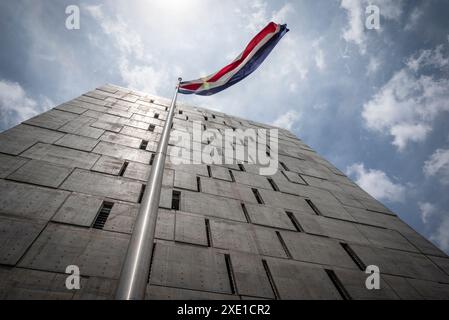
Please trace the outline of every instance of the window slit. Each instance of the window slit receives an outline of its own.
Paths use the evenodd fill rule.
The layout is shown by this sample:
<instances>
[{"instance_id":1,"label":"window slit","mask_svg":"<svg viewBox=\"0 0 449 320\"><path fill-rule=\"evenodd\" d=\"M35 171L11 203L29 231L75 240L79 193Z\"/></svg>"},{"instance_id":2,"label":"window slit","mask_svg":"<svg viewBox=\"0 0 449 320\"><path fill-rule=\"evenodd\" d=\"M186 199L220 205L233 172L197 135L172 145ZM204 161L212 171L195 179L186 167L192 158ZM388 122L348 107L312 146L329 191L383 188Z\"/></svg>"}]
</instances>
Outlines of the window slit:
<instances>
[{"instance_id":1,"label":"window slit","mask_svg":"<svg viewBox=\"0 0 449 320\"><path fill-rule=\"evenodd\" d=\"M263 200L258 190L254 188L252 188L253 194L255 195L256 199L259 204L264 204Z\"/></svg>"},{"instance_id":2,"label":"window slit","mask_svg":"<svg viewBox=\"0 0 449 320\"><path fill-rule=\"evenodd\" d=\"M318 208L315 205L310 199L305 199L305 200L315 213L315 214L320 216L322 215Z\"/></svg>"},{"instance_id":3,"label":"window slit","mask_svg":"<svg viewBox=\"0 0 449 320\"><path fill-rule=\"evenodd\" d=\"M287 215L298 232L305 232L303 228L292 212L286 211L286 213Z\"/></svg>"},{"instance_id":4,"label":"window slit","mask_svg":"<svg viewBox=\"0 0 449 320\"><path fill-rule=\"evenodd\" d=\"M93 225L93 228L102 230L103 229L106 222L114 204L115 203L104 201L101 207Z\"/></svg>"},{"instance_id":5,"label":"window slit","mask_svg":"<svg viewBox=\"0 0 449 320\"><path fill-rule=\"evenodd\" d=\"M181 193L180 191L173 190L172 195L172 209L175 210L179 210L180 207Z\"/></svg>"}]
</instances>

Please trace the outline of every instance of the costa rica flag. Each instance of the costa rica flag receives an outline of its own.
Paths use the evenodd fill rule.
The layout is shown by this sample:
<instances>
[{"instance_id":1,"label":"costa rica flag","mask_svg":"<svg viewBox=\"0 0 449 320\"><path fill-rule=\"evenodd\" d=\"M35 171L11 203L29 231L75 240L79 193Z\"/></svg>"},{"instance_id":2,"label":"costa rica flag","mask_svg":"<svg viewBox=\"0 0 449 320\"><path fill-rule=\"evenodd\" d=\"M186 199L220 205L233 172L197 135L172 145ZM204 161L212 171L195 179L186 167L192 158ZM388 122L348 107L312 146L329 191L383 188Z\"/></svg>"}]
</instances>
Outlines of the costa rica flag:
<instances>
[{"instance_id":1,"label":"costa rica flag","mask_svg":"<svg viewBox=\"0 0 449 320\"><path fill-rule=\"evenodd\" d=\"M271 22L258 33L249 43L241 54L232 62L217 72L205 77L196 80L180 82L179 93L186 94L193 94L206 96L215 94L233 85L247 77L259 67L283 36L289 31L286 24L282 25Z\"/></svg>"}]
</instances>

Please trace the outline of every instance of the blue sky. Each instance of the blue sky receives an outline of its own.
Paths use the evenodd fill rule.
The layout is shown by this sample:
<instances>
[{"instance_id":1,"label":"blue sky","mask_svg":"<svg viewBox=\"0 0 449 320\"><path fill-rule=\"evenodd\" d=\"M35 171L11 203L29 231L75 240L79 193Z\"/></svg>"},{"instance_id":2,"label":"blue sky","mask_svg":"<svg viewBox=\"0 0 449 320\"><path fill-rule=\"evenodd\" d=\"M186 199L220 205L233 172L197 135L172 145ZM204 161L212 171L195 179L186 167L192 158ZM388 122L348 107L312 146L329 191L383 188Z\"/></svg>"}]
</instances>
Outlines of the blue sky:
<instances>
[{"instance_id":1,"label":"blue sky","mask_svg":"<svg viewBox=\"0 0 449 320\"><path fill-rule=\"evenodd\" d=\"M169 97L179 74L186 80L209 74L233 59L256 33L271 20L287 24L291 30L261 67L244 81L217 95L210 97L181 96L179 100L262 122L275 124L291 130L323 156L349 175L365 189L396 212L408 223L449 253L449 26L447 1L371 0L236 1L192 0L127 0L107 1L17 0L0 2L0 130L4 130L32 116L105 83L111 83ZM365 29L366 8L371 3L380 8L380 30ZM73 4L80 6L80 30L67 30L65 8Z\"/></svg>"}]
</instances>

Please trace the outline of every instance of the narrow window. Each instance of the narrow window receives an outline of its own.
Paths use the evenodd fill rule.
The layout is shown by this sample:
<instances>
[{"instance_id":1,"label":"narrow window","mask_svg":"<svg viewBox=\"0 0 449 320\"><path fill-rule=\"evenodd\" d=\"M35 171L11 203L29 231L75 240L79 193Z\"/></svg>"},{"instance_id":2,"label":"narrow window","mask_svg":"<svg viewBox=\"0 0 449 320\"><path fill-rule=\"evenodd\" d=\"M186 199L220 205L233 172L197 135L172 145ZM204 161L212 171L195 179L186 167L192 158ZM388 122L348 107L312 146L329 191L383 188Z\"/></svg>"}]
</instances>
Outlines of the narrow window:
<instances>
[{"instance_id":1,"label":"narrow window","mask_svg":"<svg viewBox=\"0 0 449 320\"><path fill-rule=\"evenodd\" d=\"M138 203L141 203L142 201L143 196L145 192L146 187L145 183L144 185L143 183L140 191L140 194L138 199Z\"/></svg>"},{"instance_id":2,"label":"narrow window","mask_svg":"<svg viewBox=\"0 0 449 320\"><path fill-rule=\"evenodd\" d=\"M289 259L293 258L292 257L292 256L288 248L281 235L279 231L276 231L276 234L286 254Z\"/></svg>"},{"instance_id":3,"label":"narrow window","mask_svg":"<svg viewBox=\"0 0 449 320\"><path fill-rule=\"evenodd\" d=\"M159 114L157 113L155 113L154 116L155 119L159 119Z\"/></svg>"},{"instance_id":4,"label":"narrow window","mask_svg":"<svg viewBox=\"0 0 449 320\"><path fill-rule=\"evenodd\" d=\"M151 124L150 124L148 129L148 131L153 132L154 132L155 129L155 125Z\"/></svg>"},{"instance_id":5,"label":"narrow window","mask_svg":"<svg viewBox=\"0 0 449 320\"><path fill-rule=\"evenodd\" d=\"M186 121L190 120L189 119L188 115L187 117L186 115Z\"/></svg>"},{"instance_id":6,"label":"narrow window","mask_svg":"<svg viewBox=\"0 0 449 320\"><path fill-rule=\"evenodd\" d=\"M182 115L184 113L182 112L184 111L180 110L178 111L179 115Z\"/></svg>"},{"instance_id":7,"label":"narrow window","mask_svg":"<svg viewBox=\"0 0 449 320\"><path fill-rule=\"evenodd\" d=\"M149 141L145 140L142 140L142 141L139 148L142 150L146 150L146 149L148 145Z\"/></svg>"},{"instance_id":8,"label":"narrow window","mask_svg":"<svg viewBox=\"0 0 449 320\"><path fill-rule=\"evenodd\" d=\"M206 116L204 116L205 121L208 121L208 117Z\"/></svg>"},{"instance_id":9,"label":"narrow window","mask_svg":"<svg viewBox=\"0 0 449 320\"><path fill-rule=\"evenodd\" d=\"M211 168L208 164L207 166L208 175L211 179L212 175Z\"/></svg>"},{"instance_id":10,"label":"narrow window","mask_svg":"<svg viewBox=\"0 0 449 320\"><path fill-rule=\"evenodd\" d=\"M197 182L197 191L200 192L201 192L201 182L200 177L198 177L196 178Z\"/></svg>"},{"instance_id":11,"label":"narrow window","mask_svg":"<svg viewBox=\"0 0 449 320\"><path fill-rule=\"evenodd\" d=\"M341 296L343 300L352 300L351 296L349 294L333 270L325 269L325 271L334 285Z\"/></svg>"},{"instance_id":12,"label":"narrow window","mask_svg":"<svg viewBox=\"0 0 449 320\"><path fill-rule=\"evenodd\" d=\"M295 228L298 232L304 232L304 230L297 219L296 218L292 212L286 211L287 216L288 216Z\"/></svg>"},{"instance_id":13,"label":"narrow window","mask_svg":"<svg viewBox=\"0 0 449 320\"><path fill-rule=\"evenodd\" d=\"M275 283L273 277L266 261L266 260L263 259L262 262L264 268L269 281L273 292L276 300L280 300L280 296Z\"/></svg>"},{"instance_id":14,"label":"narrow window","mask_svg":"<svg viewBox=\"0 0 449 320\"><path fill-rule=\"evenodd\" d=\"M93 225L93 228L98 229L103 229L106 222L114 204L111 202L106 202L104 201L101 207Z\"/></svg>"},{"instance_id":15,"label":"narrow window","mask_svg":"<svg viewBox=\"0 0 449 320\"><path fill-rule=\"evenodd\" d=\"M264 204L263 200L258 190L254 188L252 188L253 194L255 195L256 199L259 204Z\"/></svg>"},{"instance_id":16,"label":"narrow window","mask_svg":"<svg viewBox=\"0 0 449 320\"><path fill-rule=\"evenodd\" d=\"M206 218L205 221L206 232L207 240L208 247L212 247L212 241L210 225L210 220Z\"/></svg>"},{"instance_id":17,"label":"narrow window","mask_svg":"<svg viewBox=\"0 0 449 320\"><path fill-rule=\"evenodd\" d=\"M203 124L203 130L206 131L207 129L206 125Z\"/></svg>"},{"instance_id":18,"label":"narrow window","mask_svg":"<svg viewBox=\"0 0 449 320\"><path fill-rule=\"evenodd\" d=\"M305 200L315 213L315 214L320 216L322 215L318 208L315 205L310 199L305 199Z\"/></svg>"},{"instance_id":19,"label":"narrow window","mask_svg":"<svg viewBox=\"0 0 449 320\"><path fill-rule=\"evenodd\" d=\"M289 171L289 169L284 162L279 162L282 167L285 171Z\"/></svg>"},{"instance_id":20,"label":"narrow window","mask_svg":"<svg viewBox=\"0 0 449 320\"><path fill-rule=\"evenodd\" d=\"M149 164L152 165L153 165L153 163L155 158L155 154L153 153L152 152Z\"/></svg>"},{"instance_id":21,"label":"narrow window","mask_svg":"<svg viewBox=\"0 0 449 320\"><path fill-rule=\"evenodd\" d=\"M248 223L252 223L251 220L251 219L248 212L245 204L243 203L241 203L242 210L246 219Z\"/></svg>"},{"instance_id":22,"label":"narrow window","mask_svg":"<svg viewBox=\"0 0 449 320\"><path fill-rule=\"evenodd\" d=\"M213 113L212 115L212 118L215 119L216 119L216 117Z\"/></svg>"},{"instance_id":23,"label":"narrow window","mask_svg":"<svg viewBox=\"0 0 449 320\"><path fill-rule=\"evenodd\" d=\"M279 189L275 182L272 180L274 179L268 178L267 179L274 191L279 191Z\"/></svg>"},{"instance_id":24,"label":"narrow window","mask_svg":"<svg viewBox=\"0 0 449 320\"><path fill-rule=\"evenodd\" d=\"M267 156L270 157L271 157L270 151L267 150L266 153Z\"/></svg>"},{"instance_id":25,"label":"narrow window","mask_svg":"<svg viewBox=\"0 0 449 320\"><path fill-rule=\"evenodd\" d=\"M154 100L152 99L151 98L150 103L154 103Z\"/></svg>"},{"instance_id":26,"label":"narrow window","mask_svg":"<svg viewBox=\"0 0 449 320\"><path fill-rule=\"evenodd\" d=\"M347 243L340 243L340 244L350 257L359 268L360 270L364 271L366 270L366 266L360 258Z\"/></svg>"},{"instance_id":27,"label":"narrow window","mask_svg":"<svg viewBox=\"0 0 449 320\"><path fill-rule=\"evenodd\" d=\"M236 293L236 289L234 273L233 270L230 256L229 254L225 254L225 259L228 275L230 283L231 293L234 294Z\"/></svg>"},{"instance_id":28,"label":"narrow window","mask_svg":"<svg viewBox=\"0 0 449 320\"><path fill-rule=\"evenodd\" d=\"M235 126L234 128L233 126L232 129L235 133L236 130Z\"/></svg>"},{"instance_id":29,"label":"narrow window","mask_svg":"<svg viewBox=\"0 0 449 320\"><path fill-rule=\"evenodd\" d=\"M119 176L123 176L129 164L129 162L127 161L125 161L122 166L119 172Z\"/></svg>"},{"instance_id":30,"label":"narrow window","mask_svg":"<svg viewBox=\"0 0 449 320\"><path fill-rule=\"evenodd\" d=\"M246 171L244 165L240 163L239 162L238 166L240 170L240 171L245 172Z\"/></svg>"},{"instance_id":31,"label":"narrow window","mask_svg":"<svg viewBox=\"0 0 449 320\"><path fill-rule=\"evenodd\" d=\"M232 170L229 170L229 172L231 179L232 182L235 182L235 178L233 174Z\"/></svg>"},{"instance_id":32,"label":"narrow window","mask_svg":"<svg viewBox=\"0 0 449 320\"><path fill-rule=\"evenodd\" d=\"M173 190L172 195L172 209L175 210L179 210L180 207L181 193L180 191Z\"/></svg>"}]
</instances>

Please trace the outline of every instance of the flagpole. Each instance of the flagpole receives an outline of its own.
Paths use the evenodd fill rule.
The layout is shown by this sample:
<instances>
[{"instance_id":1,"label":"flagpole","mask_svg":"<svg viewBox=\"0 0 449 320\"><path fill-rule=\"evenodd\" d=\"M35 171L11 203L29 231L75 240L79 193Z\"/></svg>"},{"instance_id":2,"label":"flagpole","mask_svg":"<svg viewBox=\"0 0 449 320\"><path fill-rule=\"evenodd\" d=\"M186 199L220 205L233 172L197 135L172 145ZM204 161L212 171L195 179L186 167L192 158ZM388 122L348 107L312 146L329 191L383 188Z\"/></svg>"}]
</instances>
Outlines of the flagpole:
<instances>
[{"instance_id":1,"label":"flagpole","mask_svg":"<svg viewBox=\"0 0 449 320\"><path fill-rule=\"evenodd\" d=\"M176 88L168 113L158 146L155 156L146 188L135 224L126 255L122 268L116 293L116 300L140 300L144 299L149 275L152 256L154 238L162 184L165 162L170 134L170 130L172 125L180 83L183 79L179 78Z\"/></svg>"}]
</instances>

